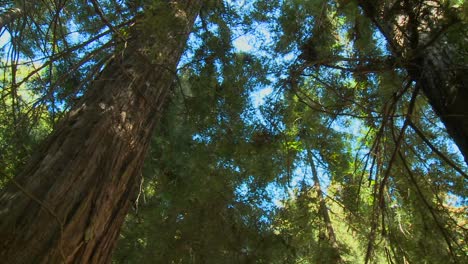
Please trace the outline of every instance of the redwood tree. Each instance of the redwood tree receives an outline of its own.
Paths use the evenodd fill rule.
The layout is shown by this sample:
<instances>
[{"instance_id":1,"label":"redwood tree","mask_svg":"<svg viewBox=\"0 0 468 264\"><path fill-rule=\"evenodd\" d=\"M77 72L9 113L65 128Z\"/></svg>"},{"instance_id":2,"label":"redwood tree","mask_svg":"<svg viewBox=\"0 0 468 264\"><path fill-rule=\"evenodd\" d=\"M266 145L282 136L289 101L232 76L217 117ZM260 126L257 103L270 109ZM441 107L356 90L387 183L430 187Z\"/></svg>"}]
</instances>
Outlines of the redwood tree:
<instances>
[{"instance_id":1,"label":"redwood tree","mask_svg":"<svg viewBox=\"0 0 468 264\"><path fill-rule=\"evenodd\" d=\"M466 19L462 14L463 7L451 7L449 1L428 0L424 1L399 0L395 1L375 1L359 0L358 3L366 16L370 19L387 41L397 66L404 68L427 98L429 102L444 124L448 133L457 145L464 157L466 163L468 164L468 109L466 105L468 98L468 78L465 59L466 55ZM453 37L462 34L465 38Z\"/></svg>"},{"instance_id":2,"label":"redwood tree","mask_svg":"<svg viewBox=\"0 0 468 264\"><path fill-rule=\"evenodd\" d=\"M7 263L108 263L122 224L129 208L136 195L142 165L152 132L155 127L173 81L177 64L183 52L188 35L203 1L199 0L184 1L161 1L153 4L151 11L146 12L137 19L123 45L104 68L97 79L93 80L84 96L56 127L54 131L35 154L23 171L13 179L0 195L0 258Z\"/></svg>"}]
</instances>

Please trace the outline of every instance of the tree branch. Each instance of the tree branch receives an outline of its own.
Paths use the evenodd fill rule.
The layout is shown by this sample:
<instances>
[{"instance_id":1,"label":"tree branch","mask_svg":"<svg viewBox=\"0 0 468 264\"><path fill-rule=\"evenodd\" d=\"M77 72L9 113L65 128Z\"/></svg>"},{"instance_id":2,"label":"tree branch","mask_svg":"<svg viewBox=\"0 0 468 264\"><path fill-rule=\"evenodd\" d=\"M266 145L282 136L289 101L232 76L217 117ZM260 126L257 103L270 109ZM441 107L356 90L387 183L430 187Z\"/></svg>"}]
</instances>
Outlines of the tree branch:
<instances>
[{"instance_id":1,"label":"tree branch","mask_svg":"<svg viewBox=\"0 0 468 264\"><path fill-rule=\"evenodd\" d=\"M466 179L468 179L468 175L458 166L450 159L444 155L441 151L436 148L423 133L410 119L409 124L409 125L415 132L427 145L430 149L434 152L443 160L447 163L459 173Z\"/></svg>"},{"instance_id":2,"label":"tree branch","mask_svg":"<svg viewBox=\"0 0 468 264\"><path fill-rule=\"evenodd\" d=\"M19 8L13 8L9 9L4 13L0 15L0 30L7 24L20 17L23 15L23 11Z\"/></svg>"}]
</instances>

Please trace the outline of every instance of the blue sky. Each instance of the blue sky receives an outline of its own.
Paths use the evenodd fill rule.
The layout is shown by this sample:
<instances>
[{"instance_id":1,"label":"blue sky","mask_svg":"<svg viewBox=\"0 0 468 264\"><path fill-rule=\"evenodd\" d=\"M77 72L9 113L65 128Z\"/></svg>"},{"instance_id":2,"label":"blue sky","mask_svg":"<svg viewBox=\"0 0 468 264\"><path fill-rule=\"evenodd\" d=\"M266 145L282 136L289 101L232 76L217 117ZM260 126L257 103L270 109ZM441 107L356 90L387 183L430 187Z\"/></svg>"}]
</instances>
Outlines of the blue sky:
<instances>
[{"instance_id":1,"label":"blue sky","mask_svg":"<svg viewBox=\"0 0 468 264\"><path fill-rule=\"evenodd\" d=\"M239 32L234 32L238 35L233 39L233 44L236 50L249 53L255 53L260 52L262 44L271 42L271 36L266 27L260 25L256 30L255 34L250 33L246 34ZM265 86L267 87L262 87L251 93L250 97L253 105L256 109L259 120L262 119L261 112L257 109L265 103L265 98L273 93L273 86ZM355 136L361 135L362 125L357 121L352 123L352 125L348 127L343 127L336 124L332 127L337 131L349 133ZM302 179L311 173L307 165L300 165L294 172L294 177L292 180L292 186L296 186ZM5 29L0 37L0 47L8 43L10 39L9 34ZM283 193L279 192L273 185L269 187L269 189L273 196L279 198L283 196ZM241 6L248 3L245 1L227 0L227 3L232 5ZM447 144L451 151L460 153L456 145L451 141ZM323 181L324 189L328 184L328 177L321 172ZM291 59L294 55L290 54L283 59L287 60ZM73 38L77 38L76 33L73 37Z\"/></svg>"}]
</instances>

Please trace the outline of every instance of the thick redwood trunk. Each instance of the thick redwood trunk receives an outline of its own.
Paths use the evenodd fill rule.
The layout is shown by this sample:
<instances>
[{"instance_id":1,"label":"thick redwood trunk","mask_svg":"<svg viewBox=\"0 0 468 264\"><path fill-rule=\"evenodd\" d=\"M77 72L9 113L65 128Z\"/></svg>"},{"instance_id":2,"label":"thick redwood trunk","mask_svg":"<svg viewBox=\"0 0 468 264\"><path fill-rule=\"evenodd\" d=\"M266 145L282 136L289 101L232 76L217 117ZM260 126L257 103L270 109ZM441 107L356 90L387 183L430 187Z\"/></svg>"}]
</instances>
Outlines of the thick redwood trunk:
<instances>
[{"instance_id":1,"label":"thick redwood trunk","mask_svg":"<svg viewBox=\"0 0 468 264\"><path fill-rule=\"evenodd\" d=\"M376 25L392 47L393 55L398 59L395 61L402 61L410 76L424 93L432 107L446 127L448 133L457 145L465 159L466 164L468 164L468 73L462 51L463 45L451 43L444 34L450 26L457 24L455 16L447 6L438 6L437 1L428 0L424 1L389 1L380 3L367 0L358 0L359 4L368 18Z\"/></svg>"},{"instance_id":2,"label":"thick redwood trunk","mask_svg":"<svg viewBox=\"0 0 468 264\"><path fill-rule=\"evenodd\" d=\"M122 224L136 191L142 165L152 132L174 78L174 71L183 51L188 34L202 1L194 0L170 4L175 18L173 26L156 39L142 39L144 33L151 34L151 32L137 32L125 51L119 53L96 80L81 102L61 123L30 162L24 172L13 180L9 186L0 194L0 260L5 263L108 263Z\"/></svg>"},{"instance_id":3,"label":"thick redwood trunk","mask_svg":"<svg viewBox=\"0 0 468 264\"><path fill-rule=\"evenodd\" d=\"M444 124L448 133L452 138L460 150L464 157L466 164L468 164L468 70L464 69L465 66L457 65L453 58L456 54L453 49L448 43L444 45L440 43L427 49L424 54L412 61L413 65L417 65L409 70L413 78L429 100L429 102Z\"/></svg>"}]
</instances>

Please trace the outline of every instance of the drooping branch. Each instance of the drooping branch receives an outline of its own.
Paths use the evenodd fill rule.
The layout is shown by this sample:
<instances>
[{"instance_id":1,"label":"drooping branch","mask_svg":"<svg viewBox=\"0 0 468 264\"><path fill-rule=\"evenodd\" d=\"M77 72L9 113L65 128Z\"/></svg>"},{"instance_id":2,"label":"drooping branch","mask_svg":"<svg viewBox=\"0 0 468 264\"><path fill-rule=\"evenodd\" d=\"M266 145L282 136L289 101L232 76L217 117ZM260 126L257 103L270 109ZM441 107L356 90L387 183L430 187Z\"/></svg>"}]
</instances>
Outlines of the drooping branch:
<instances>
[{"instance_id":1,"label":"drooping branch","mask_svg":"<svg viewBox=\"0 0 468 264\"><path fill-rule=\"evenodd\" d=\"M407 6L399 13L390 13L380 9L377 4L367 0L357 0L359 6L363 9L365 16L371 20L392 48L393 56L398 60L403 61L409 76L413 79L423 92L436 113L444 124L449 134L458 146L464 157L466 165L468 162L468 117L468 109L465 104L468 98L466 66L456 67L457 61L460 56L458 46L450 41L445 41L444 33L459 20L448 8L440 6L438 12L432 12L429 6L424 9ZM408 18L403 23L396 18ZM447 19L454 22L445 23ZM427 17L424 12L430 12Z\"/></svg>"},{"instance_id":2,"label":"drooping branch","mask_svg":"<svg viewBox=\"0 0 468 264\"><path fill-rule=\"evenodd\" d=\"M124 41L127 41L127 39L111 24L104 14L99 4L96 0L90 0L95 11L98 15L104 24L113 32L120 38Z\"/></svg>"},{"instance_id":3,"label":"drooping branch","mask_svg":"<svg viewBox=\"0 0 468 264\"><path fill-rule=\"evenodd\" d=\"M410 180L416 190L418 195L430 213L432 217L444 239L447 245L450 254L453 258L453 260L457 262L454 263L458 263L457 260L456 254L454 252L453 246L451 242L452 239L450 238L442 224L439 220L434 208L431 206L425 197L418 184L415 178L415 176L409 167L407 163L405 158L401 152L402 151L398 151L398 155L403 164L408 176L407 176Z\"/></svg>"},{"instance_id":4,"label":"drooping branch","mask_svg":"<svg viewBox=\"0 0 468 264\"><path fill-rule=\"evenodd\" d=\"M413 130L427 145L430 149L449 165L459 173L466 179L468 179L468 175L456 164L449 158L441 152L438 148L433 145L430 141L418 127L410 120L409 125Z\"/></svg>"}]
</instances>

